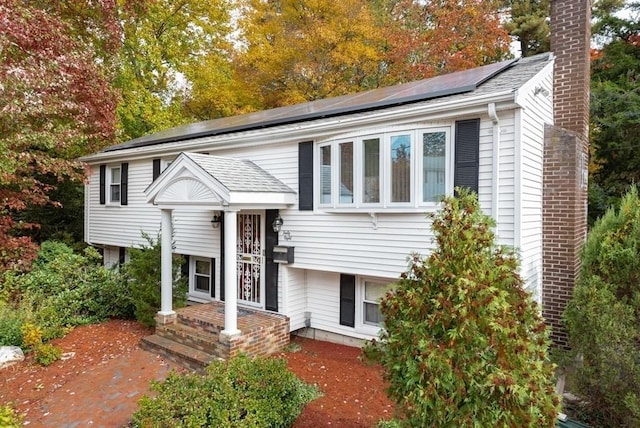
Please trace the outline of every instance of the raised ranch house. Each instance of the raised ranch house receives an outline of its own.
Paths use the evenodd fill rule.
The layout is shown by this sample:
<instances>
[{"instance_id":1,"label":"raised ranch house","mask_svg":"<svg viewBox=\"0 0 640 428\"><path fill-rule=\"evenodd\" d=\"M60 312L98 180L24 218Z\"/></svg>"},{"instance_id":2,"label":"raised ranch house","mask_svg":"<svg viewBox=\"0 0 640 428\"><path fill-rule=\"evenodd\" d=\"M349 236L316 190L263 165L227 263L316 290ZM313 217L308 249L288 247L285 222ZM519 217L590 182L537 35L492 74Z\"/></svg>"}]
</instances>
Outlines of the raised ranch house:
<instances>
[{"instance_id":1,"label":"raised ranch house","mask_svg":"<svg viewBox=\"0 0 640 428\"><path fill-rule=\"evenodd\" d=\"M142 232L162 236L162 307L157 317L159 338L149 340L149 346L173 348L168 339L180 341L210 355L226 357L240 350L256 353L277 348L287 342L289 330L317 338L355 344L377 336L382 321L377 300L406 267L410 252L428 253L433 243L425 213L437 210L440 196L453 193L455 185L468 187L477 192L482 209L496 220L498 242L518 248L521 258L521 274L535 299L549 303L551 324L559 318L557 308L568 295L575 272L575 261L585 211L587 148L579 131L558 130L558 111L576 103L572 85L588 74L588 42L577 47L567 42L589 24L572 18L578 28L565 25L555 36L555 53L508 61L392 87L178 127L120 144L82 158L91 168L85 195L87 243L103 248L105 263L113 264L126 260L126 248L143 244ZM188 260L182 271L189 279L188 300L198 304L176 313L171 305L171 253L182 254ZM555 1L552 23L568 19ZM554 65L578 72L554 79ZM576 49L587 49L583 66L574 65ZM546 290L542 282L554 285Z\"/></svg>"}]
</instances>

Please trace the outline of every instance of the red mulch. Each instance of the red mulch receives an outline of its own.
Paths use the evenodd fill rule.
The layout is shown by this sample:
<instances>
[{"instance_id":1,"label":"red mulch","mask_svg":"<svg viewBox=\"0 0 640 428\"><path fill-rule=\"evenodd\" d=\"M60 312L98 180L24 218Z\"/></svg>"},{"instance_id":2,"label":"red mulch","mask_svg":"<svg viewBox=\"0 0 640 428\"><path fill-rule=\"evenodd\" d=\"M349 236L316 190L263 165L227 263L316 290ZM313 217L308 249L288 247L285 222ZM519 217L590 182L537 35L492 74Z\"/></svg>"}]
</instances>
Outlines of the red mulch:
<instances>
[{"instance_id":1,"label":"red mulch","mask_svg":"<svg viewBox=\"0 0 640 428\"><path fill-rule=\"evenodd\" d=\"M0 404L11 403L16 410L24 415L29 427L70 425L79 426L90 424L97 426L121 427L127 424L139 398L146 393L151 379L163 379L174 365L138 348L140 338L152 332L132 321L113 320L102 324L79 327L54 343L66 352L76 352L73 357L64 361L58 361L47 367L39 366L29 357L22 363L0 370ZM317 385L324 395L308 405L295 424L295 428L328 426L347 427L373 427L379 419L390 419L394 405L386 398L380 368L360 361L360 349L307 339L295 338L292 342L301 346L296 352L284 352L280 355L288 360L290 369L306 382Z\"/></svg>"}]
</instances>

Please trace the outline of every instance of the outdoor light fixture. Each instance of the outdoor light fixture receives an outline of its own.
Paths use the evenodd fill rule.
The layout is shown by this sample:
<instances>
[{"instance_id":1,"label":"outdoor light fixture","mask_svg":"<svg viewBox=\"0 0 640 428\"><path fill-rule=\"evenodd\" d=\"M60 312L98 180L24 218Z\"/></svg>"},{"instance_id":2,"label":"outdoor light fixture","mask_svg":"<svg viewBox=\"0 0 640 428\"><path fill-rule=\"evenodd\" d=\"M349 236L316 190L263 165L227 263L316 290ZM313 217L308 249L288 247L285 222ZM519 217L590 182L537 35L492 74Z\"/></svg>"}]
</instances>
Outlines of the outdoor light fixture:
<instances>
[{"instance_id":1,"label":"outdoor light fixture","mask_svg":"<svg viewBox=\"0 0 640 428\"><path fill-rule=\"evenodd\" d=\"M273 231L277 233L280 232L281 228L284 223L283 219L281 218L279 214L278 213L275 219L272 224L273 230Z\"/></svg>"},{"instance_id":2,"label":"outdoor light fixture","mask_svg":"<svg viewBox=\"0 0 640 428\"><path fill-rule=\"evenodd\" d=\"M217 229L220 227L221 219L221 214L220 216L219 212L215 212L211 220L211 224L213 229Z\"/></svg>"}]
</instances>

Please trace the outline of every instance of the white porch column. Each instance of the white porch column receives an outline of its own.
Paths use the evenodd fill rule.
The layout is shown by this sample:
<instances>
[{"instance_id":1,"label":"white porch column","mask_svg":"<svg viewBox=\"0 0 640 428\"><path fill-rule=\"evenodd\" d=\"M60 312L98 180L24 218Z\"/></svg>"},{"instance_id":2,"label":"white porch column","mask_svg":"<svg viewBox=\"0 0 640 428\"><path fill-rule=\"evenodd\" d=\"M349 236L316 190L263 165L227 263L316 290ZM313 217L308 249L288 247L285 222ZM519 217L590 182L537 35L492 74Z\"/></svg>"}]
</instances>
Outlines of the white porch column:
<instances>
[{"instance_id":1,"label":"white porch column","mask_svg":"<svg viewBox=\"0 0 640 428\"><path fill-rule=\"evenodd\" d=\"M237 273L237 210L224 210L224 234L225 274L225 324L224 329L221 333L227 336L237 335L241 332L237 327L237 283L238 285Z\"/></svg>"},{"instance_id":2,"label":"white porch column","mask_svg":"<svg viewBox=\"0 0 640 428\"><path fill-rule=\"evenodd\" d=\"M161 310L157 313L162 317L166 317L175 314L172 308L172 285L173 281L172 274L172 212L170 209L161 209Z\"/></svg>"}]
</instances>

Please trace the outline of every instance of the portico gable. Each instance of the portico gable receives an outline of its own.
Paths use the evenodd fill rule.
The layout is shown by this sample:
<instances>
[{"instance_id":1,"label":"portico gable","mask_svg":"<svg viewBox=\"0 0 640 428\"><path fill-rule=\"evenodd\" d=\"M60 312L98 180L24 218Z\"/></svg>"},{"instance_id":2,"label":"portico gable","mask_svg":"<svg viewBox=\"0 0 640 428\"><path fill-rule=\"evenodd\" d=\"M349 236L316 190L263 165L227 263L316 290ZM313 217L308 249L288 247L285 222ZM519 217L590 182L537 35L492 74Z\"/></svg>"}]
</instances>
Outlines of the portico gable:
<instances>
[{"instance_id":1,"label":"portico gable","mask_svg":"<svg viewBox=\"0 0 640 428\"><path fill-rule=\"evenodd\" d=\"M157 206L161 212L162 250L161 265L161 308L158 314L158 322L163 323L171 323L176 318L172 306L172 210L177 209L207 209L224 212L224 253L234 254L237 247L237 212L249 209L254 210L281 209L289 207L296 202L296 194L292 189L252 162L238 159L190 153L181 153L176 159L145 191L147 202ZM224 265L225 299L225 325L222 333L228 336L233 336L240 333L237 327L237 273L235 257L226 257Z\"/></svg>"}]
</instances>

